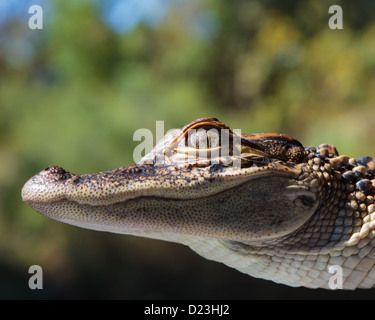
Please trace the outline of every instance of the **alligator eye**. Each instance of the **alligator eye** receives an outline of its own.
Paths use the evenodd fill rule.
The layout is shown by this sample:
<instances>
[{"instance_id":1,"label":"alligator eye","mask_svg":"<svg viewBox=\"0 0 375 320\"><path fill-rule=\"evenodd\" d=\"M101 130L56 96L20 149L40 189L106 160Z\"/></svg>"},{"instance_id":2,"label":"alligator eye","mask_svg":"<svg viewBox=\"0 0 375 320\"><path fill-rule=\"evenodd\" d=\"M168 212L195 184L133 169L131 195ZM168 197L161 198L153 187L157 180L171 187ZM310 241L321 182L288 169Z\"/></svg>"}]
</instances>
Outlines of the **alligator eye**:
<instances>
[{"instance_id":1,"label":"alligator eye","mask_svg":"<svg viewBox=\"0 0 375 320\"><path fill-rule=\"evenodd\" d=\"M217 129L212 128L208 130L201 128L199 129L193 129L189 130L188 135L188 146L197 149L203 149L219 147L220 145L220 137L219 133Z\"/></svg>"}]
</instances>

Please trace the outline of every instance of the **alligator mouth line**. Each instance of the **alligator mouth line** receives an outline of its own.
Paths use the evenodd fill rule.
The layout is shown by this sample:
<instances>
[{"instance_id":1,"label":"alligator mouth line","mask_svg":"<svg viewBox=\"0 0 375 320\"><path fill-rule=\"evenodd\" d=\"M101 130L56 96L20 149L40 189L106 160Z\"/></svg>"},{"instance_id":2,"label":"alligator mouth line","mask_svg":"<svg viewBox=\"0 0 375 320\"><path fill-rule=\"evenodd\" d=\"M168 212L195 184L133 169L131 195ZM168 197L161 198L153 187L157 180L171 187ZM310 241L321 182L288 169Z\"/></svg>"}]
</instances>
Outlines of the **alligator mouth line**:
<instances>
[{"instance_id":1,"label":"alligator mouth line","mask_svg":"<svg viewBox=\"0 0 375 320\"><path fill-rule=\"evenodd\" d=\"M299 226L307 219L305 215L295 210L285 213L294 215L286 224L284 214L280 212L279 217L271 217L272 213L263 208L263 218L259 219L259 208L264 207L265 201L272 206L280 205L292 207L296 198L311 197L311 192L306 188L296 188L295 174L291 171L261 170L257 168L256 172L249 175L240 182L236 181L235 185L227 188L221 188L219 191L192 197L186 196L182 198L165 196L143 195L103 204L95 204L88 202L77 201L68 197L48 202L32 202L31 206L37 211L50 218L77 226L91 229L118 233L147 235L148 237L159 238L161 234L173 234L192 235L237 241L244 240L249 241L255 239L270 239L288 234L290 229L287 224L293 223ZM264 221L268 219L274 220L267 228L263 228ZM274 190L272 196L267 195L268 190ZM209 186L212 182L208 180L204 181ZM201 185L202 189L208 187Z\"/></svg>"},{"instance_id":2,"label":"alligator mouth line","mask_svg":"<svg viewBox=\"0 0 375 320\"><path fill-rule=\"evenodd\" d=\"M293 170L289 170L288 166L284 167L282 172L276 161L269 161L267 166L259 166L257 162L239 171L231 171L231 167L226 167L220 164L215 164L211 165L209 171L210 175L204 177L199 181L191 180L189 176L184 180L186 184L181 186L181 189L201 188L203 190L207 190L215 181L219 184L225 180L231 180L233 183L226 188L224 183L215 194L215 191L201 194L197 191L190 195L182 192L175 194L172 193L173 198L163 194L163 180L156 175L155 176L161 187L161 191L150 188L147 191L147 183L142 190L142 185L138 186L140 195L137 195L138 190L131 194L126 194L127 184L123 184L123 198L118 191L118 197L113 197L114 201L111 203L111 194L96 194L96 189L100 189L100 183L98 187L98 180L91 175L76 175L59 168L59 172L64 177L50 179L44 177L50 168L56 171L56 167L49 167L30 179L24 186L21 193L24 202L30 205L37 203L54 203L60 201L70 201L75 202L80 205L89 205L93 206L102 205L112 205L124 203L129 200L134 200L138 198L157 198L167 200L196 200L208 197L239 187L244 184L262 177L264 175L292 177L297 178ZM47 180L51 188L46 188L43 182ZM59 189L54 191L53 185L62 185ZM80 193L80 186L83 185L84 192ZM129 184L132 185L132 179L129 179ZM179 173L174 178L179 179ZM103 197L104 202L100 201ZM111 171L107 171L103 173L108 173ZM182 173L181 178L184 179Z\"/></svg>"}]
</instances>

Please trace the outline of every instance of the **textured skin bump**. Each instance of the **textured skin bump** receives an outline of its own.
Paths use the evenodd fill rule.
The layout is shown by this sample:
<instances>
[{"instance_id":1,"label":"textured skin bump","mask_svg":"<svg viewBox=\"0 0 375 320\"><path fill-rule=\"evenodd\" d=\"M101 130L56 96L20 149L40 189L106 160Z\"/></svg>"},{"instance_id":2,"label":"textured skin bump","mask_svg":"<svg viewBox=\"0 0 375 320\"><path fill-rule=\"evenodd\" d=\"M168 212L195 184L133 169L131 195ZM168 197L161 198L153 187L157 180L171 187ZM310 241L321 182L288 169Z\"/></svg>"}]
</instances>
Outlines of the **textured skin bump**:
<instances>
[{"instance_id":1,"label":"textured skin bump","mask_svg":"<svg viewBox=\"0 0 375 320\"><path fill-rule=\"evenodd\" d=\"M197 119L183 128L170 132L138 164L89 175L75 175L55 166L47 168L30 179L22 189L23 200L43 215L59 221L90 229L135 235L177 242L187 245L202 256L225 264L247 274L288 285L330 289L330 266L338 266L342 269L343 289L370 288L375 286L375 160L371 157L352 158L339 154L336 148L329 144L306 148L298 141L286 135L271 133L236 135L224 124L214 118Z\"/></svg>"}]
</instances>

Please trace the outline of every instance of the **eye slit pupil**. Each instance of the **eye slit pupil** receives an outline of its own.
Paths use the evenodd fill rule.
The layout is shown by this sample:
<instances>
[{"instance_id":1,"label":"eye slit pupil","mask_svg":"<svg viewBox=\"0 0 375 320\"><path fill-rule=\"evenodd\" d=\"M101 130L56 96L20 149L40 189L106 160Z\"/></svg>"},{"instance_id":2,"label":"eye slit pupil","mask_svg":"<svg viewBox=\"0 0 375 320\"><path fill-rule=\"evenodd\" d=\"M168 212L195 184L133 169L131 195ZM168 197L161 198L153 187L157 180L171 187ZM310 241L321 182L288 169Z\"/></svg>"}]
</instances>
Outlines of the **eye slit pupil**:
<instances>
[{"instance_id":1,"label":"eye slit pupil","mask_svg":"<svg viewBox=\"0 0 375 320\"><path fill-rule=\"evenodd\" d=\"M193 129L188 132L188 146L192 148L196 148L197 149L201 147L204 142L202 138L201 128L197 130Z\"/></svg>"},{"instance_id":2,"label":"eye slit pupil","mask_svg":"<svg viewBox=\"0 0 375 320\"><path fill-rule=\"evenodd\" d=\"M220 137L218 131L215 129L205 129L201 128L199 129L191 129L188 133L188 146L194 148L198 149L200 148L204 149L208 148L219 147L220 145Z\"/></svg>"},{"instance_id":3,"label":"eye slit pupil","mask_svg":"<svg viewBox=\"0 0 375 320\"><path fill-rule=\"evenodd\" d=\"M207 134L209 146L210 148L219 147L220 145L220 135L217 129L211 129L207 131Z\"/></svg>"}]
</instances>

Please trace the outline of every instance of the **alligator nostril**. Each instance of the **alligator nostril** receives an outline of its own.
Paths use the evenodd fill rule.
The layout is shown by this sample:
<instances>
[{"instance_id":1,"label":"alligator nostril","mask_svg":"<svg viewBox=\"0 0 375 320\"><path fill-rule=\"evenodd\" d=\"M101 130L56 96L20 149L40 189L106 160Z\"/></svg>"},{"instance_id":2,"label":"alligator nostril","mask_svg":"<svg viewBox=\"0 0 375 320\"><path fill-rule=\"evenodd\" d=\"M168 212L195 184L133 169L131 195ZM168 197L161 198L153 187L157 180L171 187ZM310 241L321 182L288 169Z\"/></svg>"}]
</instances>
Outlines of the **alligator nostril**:
<instances>
[{"instance_id":1,"label":"alligator nostril","mask_svg":"<svg viewBox=\"0 0 375 320\"><path fill-rule=\"evenodd\" d=\"M69 172L58 166L51 166L42 171L46 174L49 175L55 179L60 180L64 180L68 179L72 177L72 174Z\"/></svg>"},{"instance_id":2,"label":"alligator nostril","mask_svg":"<svg viewBox=\"0 0 375 320\"><path fill-rule=\"evenodd\" d=\"M51 173L61 174L65 174L67 171L62 168L58 166L51 166L47 168L46 167L45 171L49 171Z\"/></svg>"}]
</instances>

